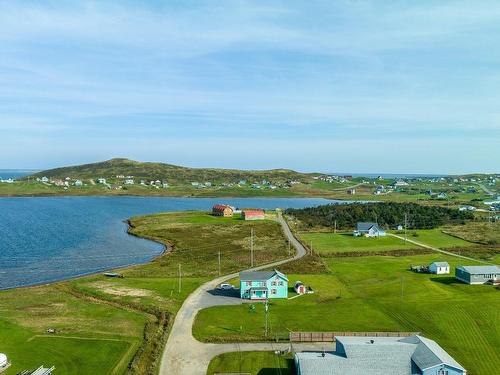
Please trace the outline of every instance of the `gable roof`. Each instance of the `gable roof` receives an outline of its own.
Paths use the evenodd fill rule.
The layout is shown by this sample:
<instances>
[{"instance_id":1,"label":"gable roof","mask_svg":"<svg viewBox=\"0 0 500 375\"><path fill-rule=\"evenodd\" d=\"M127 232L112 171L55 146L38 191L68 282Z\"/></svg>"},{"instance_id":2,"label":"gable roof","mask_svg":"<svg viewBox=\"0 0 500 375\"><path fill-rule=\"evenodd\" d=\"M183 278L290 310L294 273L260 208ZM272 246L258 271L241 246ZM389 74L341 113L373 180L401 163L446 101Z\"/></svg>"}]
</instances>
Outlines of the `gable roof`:
<instances>
[{"instance_id":1,"label":"gable roof","mask_svg":"<svg viewBox=\"0 0 500 375\"><path fill-rule=\"evenodd\" d=\"M231 209L232 210L234 209L231 206L222 204L217 204L215 205L214 205L212 209L216 211L223 211L227 208Z\"/></svg>"},{"instance_id":2,"label":"gable roof","mask_svg":"<svg viewBox=\"0 0 500 375\"><path fill-rule=\"evenodd\" d=\"M380 230L378 231L382 230L379 228L377 223L369 222L358 222L357 225L357 230L360 231L367 231L371 229L372 227L376 230Z\"/></svg>"},{"instance_id":3,"label":"gable roof","mask_svg":"<svg viewBox=\"0 0 500 375\"><path fill-rule=\"evenodd\" d=\"M460 266L456 268L464 270L468 273L471 274L498 274L500 273L500 269L497 265L493 265L491 266Z\"/></svg>"},{"instance_id":4,"label":"gable roof","mask_svg":"<svg viewBox=\"0 0 500 375\"><path fill-rule=\"evenodd\" d=\"M437 266L438 267L449 267L449 264L446 262L433 262L432 264L431 262L431 266L433 264Z\"/></svg>"},{"instance_id":5,"label":"gable roof","mask_svg":"<svg viewBox=\"0 0 500 375\"><path fill-rule=\"evenodd\" d=\"M415 335L406 338L394 337L336 337L338 348L344 348L335 352L328 352L323 355L319 352L304 352L296 354L296 360L302 375L329 375L333 374L354 375L364 374L377 375L410 375L417 374L426 369L443 364L465 372L464 368L458 363L434 341L420 336Z\"/></svg>"},{"instance_id":6,"label":"gable roof","mask_svg":"<svg viewBox=\"0 0 500 375\"><path fill-rule=\"evenodd\" d=\"M412 356L412 359L417 366L423 371L426 369L441 365L447 365L460 370L465 371L465 369L456 361L441 347L434 341L418 335L401 340L407 342L416 343L418 344L417 348Z\"/></svg>"},{"instance_id":7,"label":"gable roof","mask_svg":"<svg viewBox=\"0 0 500 375\"><path fill-rule=\"evenodd\" d=\"M287 277L282 273L276 270L272 270L274 271L248 271L240 272L240 280L266 281L273 277L273 276L277 275L287 281L288 281Z\"/></svg>"},{"instance_id":8,"label":"gable roof","mask_svg":"<svg viewBox=\"0 0 500 375\"><path fill-rule=\"evenodd\" d=\"M414 344L399 343L400 337L336 337L337 342L341 344L345 351L345 355L338 353L326 353L324 358L321 353L305 352L297 354L301 374L306 375L329 375L333 374L354 375L362 374L379 375L412 375L411 356L417 346Z\"/></svg>"},{"instance_id":9,"label":"gable roof","mask_svg":"<svg viewBox=\"0 0 500 375\"><path fill-rule=\"evenodd\" d=\"M256 216L265 215L265 214L264 210L253 209L251 210L244 210L241 212L247 216Z\"/></svg>"}]
</instances>

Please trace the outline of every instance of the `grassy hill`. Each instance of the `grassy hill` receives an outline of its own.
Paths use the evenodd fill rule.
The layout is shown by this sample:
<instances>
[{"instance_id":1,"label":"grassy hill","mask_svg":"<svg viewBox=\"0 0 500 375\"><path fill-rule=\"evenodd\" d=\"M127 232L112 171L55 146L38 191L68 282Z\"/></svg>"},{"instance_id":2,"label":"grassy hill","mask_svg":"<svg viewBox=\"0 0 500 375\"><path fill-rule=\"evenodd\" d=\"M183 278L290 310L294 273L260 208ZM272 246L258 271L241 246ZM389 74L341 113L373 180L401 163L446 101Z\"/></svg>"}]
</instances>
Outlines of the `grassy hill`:
<instances>
[{"instance_id":1,"label":"grassy hill","mask_svg":"<svg viewBox=\"0 0 500 375\"><path fill-rule=\"evenodd\" d=\"M109 160L95 163L57 168L39 172L29 177L41 177L45 176L54 179L63 179L67 177L74 179L105 178L112 179L119 175L132 176L136 179L143 179L148 180L152 179L167 180L171 183L183 183L197 181L202 182L206 181L215 182L237 182L240 180L247 180L248 182L261 181L264 179L276 182L283 182L291 180L295 180L303 182L310 180L313 175L296 172L292 170L284 169L262 170L263 171L249 170L221 169L209 168L191 168L164 163L150 162L140 162L123 158L117 158Z\"/></svg>"}]
</instances>

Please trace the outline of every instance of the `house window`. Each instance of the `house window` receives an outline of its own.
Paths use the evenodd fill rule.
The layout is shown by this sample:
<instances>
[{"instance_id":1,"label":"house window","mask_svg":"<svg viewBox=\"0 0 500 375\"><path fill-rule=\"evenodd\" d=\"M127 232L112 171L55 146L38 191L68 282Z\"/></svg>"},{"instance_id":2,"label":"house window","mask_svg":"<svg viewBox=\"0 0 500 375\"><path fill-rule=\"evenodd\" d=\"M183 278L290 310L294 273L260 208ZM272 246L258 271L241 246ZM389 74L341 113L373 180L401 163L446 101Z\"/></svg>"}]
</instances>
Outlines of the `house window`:
<instances>
[{"instance_id":1,"label":"house window","mask_svg":"<svg viewBox=\"0 0 500 375\"><path fill-rule=\"evenodd\" d=\"M448 375L448 370L442 369L438 371L438 375Z\"/></svg>"},{"instance_id":2,"label":"house window","mask_svg":"<svg viewBox=\"0 0 500 375\"><path fill-rule=\"evenodd\" d=\"M277 290L275 289L271 289L271 294L273 295L277 294Z\"/></svg>"},{"instance_id":3,"label":"house window","mask_svg":"<svg viewBox=\"0 0 500 375\"><path fill-rule=\"evenodd\" d=\"M261 282L260 285L261 287L265 287L266 286L266 282Z\"/></svg>"},{"instance_id":4,"label":"house window","mask_svg":"<svg viewBox=\"0 0 500 375\"><path fill-rule=\"evenodd\" d=\"M246 281L246 286L251 286L251 281Z\"/></svg>"},{"instance_id":5,"label":"house window","mask_svg":"<svg viewBox=\"0 0 500 375\"><path fill-rule=\"evenodd\" d=\"M278 285L281 286L283 286L283 284L284 286L283 281L280 281Z\"/></svg>"},{"instance_id":6,"label":"house window","mask_svg":"<svg viewBox=\"0 0 500 375\"><path fill-rule=\"evenodd\" d=\"M277 285L275 281L272 281L271 284L272 286L276 286Z\"/></svg>"}]
</instances>

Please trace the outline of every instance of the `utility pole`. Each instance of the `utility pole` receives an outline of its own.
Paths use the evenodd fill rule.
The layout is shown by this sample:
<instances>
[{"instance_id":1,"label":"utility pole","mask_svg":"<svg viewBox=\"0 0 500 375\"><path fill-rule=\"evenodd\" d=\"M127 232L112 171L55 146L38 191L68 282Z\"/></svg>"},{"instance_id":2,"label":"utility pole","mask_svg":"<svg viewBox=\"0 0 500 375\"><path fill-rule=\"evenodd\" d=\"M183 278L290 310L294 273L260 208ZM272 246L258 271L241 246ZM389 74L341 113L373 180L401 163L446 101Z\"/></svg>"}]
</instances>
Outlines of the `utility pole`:
<instances>
[{"instance_id":1,"label":"utility pole","mask_svg":"<svg viewBox=\"0 0 500 375\"><path fill-rule=\"evenodd\" d=\"M178 292L181 293L182 280L181 265L182 264L178 264L179 279L178 286L179 287Z\"/></svg>"},{"instance_id":2,"label":"utility pole","mask_svg":"<svg viewBox=\"0 0 500 375\"><path fill-rule=\"evenodd\" d=\"M255 266L254 265L254 257L253 253L254 251L253 246L254 248L254 241L253 239L254 235L254 231L252 227L251 232L250 244L251 256L251 267Z\"/></svg>"},{"instance_id":3,"label":"utility pole","mask_svg":"<svg viewBox=\"0 0 500 375\"><path fill-rule=\"evenodd\" d=\"M266 297L265 308L265 337L269 336L268 335L268 300Z\"/></svg>"},{"instance_id":4,"label":"utility pole","mask_svg":"<svg viewBox=\"0 0 500 375\"><path fill-rule=\"evenodd\" d=\"M405 213L404 225L405 235L405 243L407 240L407 213Z\"/></svg>"},{"instance_id":5,"label":"utility pole","mask_svg":"<svg viewBox=\"0 0 500 375\"><path fill-rule=\"evenodd\" d=\"M402 274L401 279L401 301L403 301L404 295L404 277Z\"/></svg>"},{"instance_id":6,"label":"utility pole","mask_svg":"<svg viewBox=\"0 0 500 375\"><path fill-rule=\"evenodd\" d=\"M218 274L220 277L221 273L221 254L219 250L218 255Z\"/></svg>"}]
</instances>

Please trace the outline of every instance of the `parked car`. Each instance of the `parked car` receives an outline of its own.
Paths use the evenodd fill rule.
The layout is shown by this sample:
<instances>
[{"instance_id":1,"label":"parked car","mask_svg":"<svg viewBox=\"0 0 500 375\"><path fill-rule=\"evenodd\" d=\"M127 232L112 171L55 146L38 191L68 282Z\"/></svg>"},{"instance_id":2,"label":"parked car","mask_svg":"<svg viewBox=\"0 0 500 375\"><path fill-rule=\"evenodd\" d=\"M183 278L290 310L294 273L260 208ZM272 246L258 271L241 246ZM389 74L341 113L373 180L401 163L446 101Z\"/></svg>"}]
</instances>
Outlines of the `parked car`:
<instances>
[{"instance_id":1,"label":"parked car","mask_svg":"<svg viewBox=\"0 0 500 375\"><path fill-rule=\"evenodd\" d=\"M230 290L234 289L234 286L230 284L224 283L222 284L220 284L219 289L224 290Z\"/></svg>"}]
</instances>

